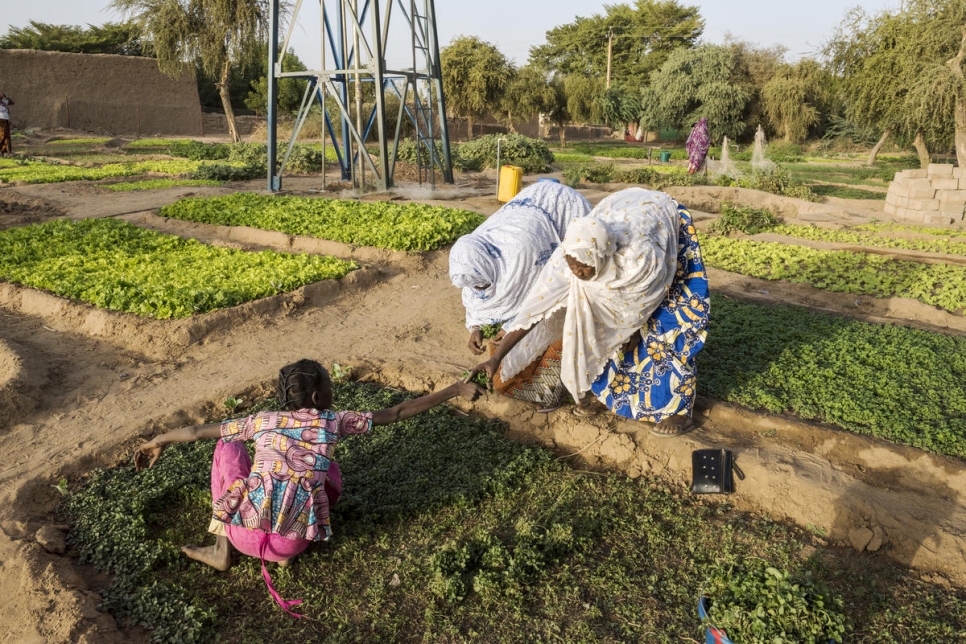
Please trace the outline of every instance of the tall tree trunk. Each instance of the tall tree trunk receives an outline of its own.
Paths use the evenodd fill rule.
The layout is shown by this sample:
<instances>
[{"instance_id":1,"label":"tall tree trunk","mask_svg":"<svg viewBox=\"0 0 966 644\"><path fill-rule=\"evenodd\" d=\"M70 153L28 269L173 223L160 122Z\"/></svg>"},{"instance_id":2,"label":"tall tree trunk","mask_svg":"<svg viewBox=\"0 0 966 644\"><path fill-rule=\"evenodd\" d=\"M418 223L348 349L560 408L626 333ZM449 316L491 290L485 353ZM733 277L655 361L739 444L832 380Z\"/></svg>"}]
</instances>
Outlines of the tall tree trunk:
<instances>
[{"instance_id":1,"label":"tall tree trunk","mask_svg":"<svg viewBox=\"0 0 966 644\"><path fill-rule=\"evenodd\" d=\"M930 155L925 142L924 132L921 129L917 131L914 142L914 146L918 154L921 168L923 169L927 168L930 162Z\"/></svg>"},{"instance_id":2,"label":"tall tree trunk","mask_svg":"<svg viewBox=\"0 0 966 644\"><path fill-rule=\"evenodd\" d=\"M566 143L565 139L566 133L565 124L558 124L558 135L561 147L565 147Z\"/></svg>"},{"instance_id":3,"label":"tall tree trunk","mask_svg":"<svg viewBox=\"0 0 966 644\"><path fill-rule=\"evenodd\" d=\"M966 97L960 89L960 95L955 104L955 146L958 164L960 168L966 168ZM946 62L953 74L963 82L964 74L962 67L963 61L966 54L966 24L962 29L962 39L958 55Z\"/></svg>"},{"instance_id":4,"label":"tall tree trunk","mask_svg":"<svg viewBox=\"0 0 966 644\"><path fill-rule=\"evenodd\" d=\"M888 139L891 135L891 129L887 128L883 133L879 141L873 148L867 161L867 166L873 166L877 160L877 156Z\"/></svg>"},{"instance_id":5,"label":"tall tree trunk","mask_svg":"<svg viewBox=\"0 0 966 644\"><path fill-rule=\"evenodd\" d=\"M229 134L233 143L241 141L236 126L235 118L231 104L229 86L231 66L231 61L226 57L219 80L216 84L225 113Z\"/></svg>"},{"instance_id":6,"label":"tall tree trunk","mask_svg":"<svg viewBox=\"0 0 966 644\"><path fill-rule=\"evenodd\" d=\"M474 120L472 115L467 115L467 140L473 140Z\"/></svg>"}]
</instances>

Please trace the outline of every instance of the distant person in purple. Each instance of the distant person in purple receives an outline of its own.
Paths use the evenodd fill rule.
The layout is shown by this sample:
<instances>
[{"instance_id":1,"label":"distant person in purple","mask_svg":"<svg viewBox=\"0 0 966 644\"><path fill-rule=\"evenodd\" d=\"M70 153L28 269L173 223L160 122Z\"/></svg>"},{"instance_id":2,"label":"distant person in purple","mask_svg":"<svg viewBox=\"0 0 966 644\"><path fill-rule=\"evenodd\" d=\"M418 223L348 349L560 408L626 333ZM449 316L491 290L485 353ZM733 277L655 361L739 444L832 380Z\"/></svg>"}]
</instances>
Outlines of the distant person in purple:
<instances>
[{"instance_id":1,"label":"distant person in purple","mask_svg":"<svg viewBox=\"0 0 966 644\"><path fill-rule=\"evenodd\" d=\"M710 138L707 118L702 118L694 125L686 143L686 149L689 160L688 174L693 174L700 170L704 165L710 144Z\"/></svg>"},{"instance_id":2,"label":"distant person in purple","mask_svg":"<svg viewBox=\"0 0 966 644\"><path fill-rule=\"evenodd\" d=\"M0 156L12 155L11 124L8 106L13 105L14 101L0 91Z\"/></svg>"}]
</instances>

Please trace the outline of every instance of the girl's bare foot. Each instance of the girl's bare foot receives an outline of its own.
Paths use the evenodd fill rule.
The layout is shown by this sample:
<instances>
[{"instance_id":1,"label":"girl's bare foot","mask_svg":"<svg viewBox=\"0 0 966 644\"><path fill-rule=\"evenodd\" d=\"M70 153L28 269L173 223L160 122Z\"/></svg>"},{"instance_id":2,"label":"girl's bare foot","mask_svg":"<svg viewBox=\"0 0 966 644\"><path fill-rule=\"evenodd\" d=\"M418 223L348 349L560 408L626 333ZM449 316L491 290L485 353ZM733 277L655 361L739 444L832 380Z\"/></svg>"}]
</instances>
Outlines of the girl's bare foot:
<instances>
[{"instance_id":1,"label":"girl's bare foot","mask_svg":"<svg viewBox=\"0 0 966 644\"><path fill-rule=\"evenodd\" d=\"M231 566L231 549L227 537L223 536L217 536L215 545L206 547L196 546L183 546L181 549L184 554L192 559L206 564L220 571L227 571Z\"/></svg>"}]
</instances>

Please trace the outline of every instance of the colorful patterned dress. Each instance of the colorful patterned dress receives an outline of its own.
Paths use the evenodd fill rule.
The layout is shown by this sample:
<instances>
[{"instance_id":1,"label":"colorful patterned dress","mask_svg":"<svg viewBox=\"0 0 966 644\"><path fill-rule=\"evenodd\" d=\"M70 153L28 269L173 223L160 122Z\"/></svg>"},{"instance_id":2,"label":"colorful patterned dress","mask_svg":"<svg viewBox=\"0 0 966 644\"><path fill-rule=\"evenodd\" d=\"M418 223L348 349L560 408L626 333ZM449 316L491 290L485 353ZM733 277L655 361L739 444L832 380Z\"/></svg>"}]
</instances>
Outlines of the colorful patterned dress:
<instances>
[{"instance_id":1,"label":"colorful patterned dress","mask_svg":"<svg viewBox=\"0 0 966 644\"><path fill-rule=\"evenodd\" d=\"M692 217L684 206L678 205L681 222L679 236L678 268L669 293L641 333L642 341L628 354L619 353L617 359L611 360L592 385L592 391L611 411L623 417L657 423L674 414L691 415L695 396L696 370L694 358L704 345L709 321L710 304L708 282Z\"/></svg>"},{"instance_id":2,"label":"colorful patterned dress","mask_svg":"<svg viewBox=\"0 0 966 644\"><path fill-rule=\"evenodd\" d=\"M236 480L221 497L213 501L213 518L227 524L279 535L288 539L325 540L331 535L328 498L324 488L332 450L342 435L368 433L372 427L372 414L368 412L338 412L303 409L295 412L262 412L246 418L227 421L221 425L222 440L226 442L252 440L256 443L254 461L248 478Z\"/></svg>"}]
</instances>

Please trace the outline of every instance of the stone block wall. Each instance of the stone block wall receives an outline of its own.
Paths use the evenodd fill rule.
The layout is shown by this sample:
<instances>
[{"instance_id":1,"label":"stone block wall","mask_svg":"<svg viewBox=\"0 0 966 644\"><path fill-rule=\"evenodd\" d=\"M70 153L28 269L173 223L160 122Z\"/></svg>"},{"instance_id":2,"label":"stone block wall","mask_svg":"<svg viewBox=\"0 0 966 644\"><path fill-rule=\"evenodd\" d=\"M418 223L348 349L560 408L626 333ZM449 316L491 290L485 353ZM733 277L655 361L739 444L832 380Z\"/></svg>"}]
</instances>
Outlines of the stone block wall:
<instances>
[{"instance_id":1,"label":"stone block wall","mask_svg":"<svg viewBox=\"0 0 966 644\"><path fill-rule=\"evenodd\" d=\"M966 209L966 168L958 168L949 164L930 164L926 170L907 170L897 173L888 190L885 208L885 213L899 220L932 225L944 226L963 222Z\"/></svg>"}]
</instances>

